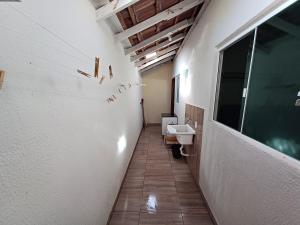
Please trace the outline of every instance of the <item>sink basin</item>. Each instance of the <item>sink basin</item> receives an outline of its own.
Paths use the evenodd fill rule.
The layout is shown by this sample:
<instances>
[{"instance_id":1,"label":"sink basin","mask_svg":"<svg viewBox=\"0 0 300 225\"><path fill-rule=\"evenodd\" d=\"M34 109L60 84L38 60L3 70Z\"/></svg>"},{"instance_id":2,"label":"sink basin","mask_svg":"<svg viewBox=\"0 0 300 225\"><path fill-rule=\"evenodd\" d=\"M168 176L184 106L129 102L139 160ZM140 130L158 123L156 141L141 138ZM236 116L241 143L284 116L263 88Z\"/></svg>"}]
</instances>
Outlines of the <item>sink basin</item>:
<instances>
[{"instance_id":1,"label":"sink basin","mask_svg":"<svg viewBox=\"0 0 300 225\"><path fill-rule=\"evenodd\" d=\"M172 135L175 135L177 139L178 142L182 145L189 145L193 144L193 137L195 133L195 131L190 125L186 124L187 125L168 125L167 128L167 132Z\"/></svg>"}]
</instances>

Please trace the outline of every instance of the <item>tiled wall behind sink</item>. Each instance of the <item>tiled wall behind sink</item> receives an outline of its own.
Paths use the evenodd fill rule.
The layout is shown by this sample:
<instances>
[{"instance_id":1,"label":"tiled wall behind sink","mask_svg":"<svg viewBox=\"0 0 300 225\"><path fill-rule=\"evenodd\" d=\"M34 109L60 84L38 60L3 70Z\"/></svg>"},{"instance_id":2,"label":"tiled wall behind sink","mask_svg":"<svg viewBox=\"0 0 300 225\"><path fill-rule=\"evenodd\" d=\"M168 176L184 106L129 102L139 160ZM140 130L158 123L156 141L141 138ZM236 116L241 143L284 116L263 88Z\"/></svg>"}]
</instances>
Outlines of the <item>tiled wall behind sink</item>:
<instances>
[{"instance_id":1,"label":"tiled wall behind sink","mask_svg":"<svg viewBox=\"0 0 300 225\"><path fill-rule=\"evenodd\" d=\"M204 109L197 107L192 105L186 104L185 115L185 122L195 129L196 133L196 134L194 138L194 144L189 146L185 146L185 152L190 155L192 155L190 157L186 157L187 162L192 172L194 178L198 185L199 183L199 175L200 161L201 153L202 141L203 123L204 113ZM195 128L195 122L197 122L197 128Z\"/></svg>"}]
</instances>

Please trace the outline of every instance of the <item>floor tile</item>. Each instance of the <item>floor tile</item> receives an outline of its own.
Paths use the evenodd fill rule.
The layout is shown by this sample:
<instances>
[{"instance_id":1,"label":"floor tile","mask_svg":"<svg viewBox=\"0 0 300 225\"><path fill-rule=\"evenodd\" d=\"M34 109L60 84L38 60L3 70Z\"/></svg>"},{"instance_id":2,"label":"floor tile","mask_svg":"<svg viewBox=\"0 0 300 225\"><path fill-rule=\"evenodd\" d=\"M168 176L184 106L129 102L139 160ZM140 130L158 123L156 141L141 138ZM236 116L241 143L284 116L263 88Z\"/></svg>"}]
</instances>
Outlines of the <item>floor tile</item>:
<instances>
[{"instance_id":1,"label":"floor tile","mask_svg":"<svg viewBox=\"0 0 300 225\"><path fill-rule=\"evenodd\" d=\"M124 181L124 183L122 187L123 188L143 188L144 182L144 177L140 176L141 177L126 177Z\"/></svg>"},{"instance_id":2,"label":"floor tile","mask_svg":"<svg viewBox=\"0 0 300 225\"><path fill-rule=\"evenodd\" d=\"M145 150L141 150L139 151L135 151L135 153L133 155L132 162L134 162L136 160L146 160L147 158L147 151Z\"/></svg>"},{"instance_id":3,"label":"floor tile","mask_svg":"<svg viewBox=\"0 0 300 225\"><path fill-rule=\"evenodd\" d=\"M127 212L123 213L113 213L112 217L110 221L109 225L138 225L139 223L139 213Z\"/></svg>"},{"instance_id":4,"label":"floor tile","mask_svg":"<svg viewBox=\"0 0 300 225\"><path fill-rule=\"evenodd\" d=\"M143 202L141 207L141 211L146 212L152 213L157 212L169 211L173 211L182 212L179 210L181 210L178 198L176 196L172 195L164 194L160 194L156 195L149 193L148 195L144 195L143 198Z\"/></svg>"},{"instance_id":5,"label":"floor tile","mask_svg":"<svg viewBox=\"0 0 300 225\"><path fill-rule=\"evenodd\" d=\"M182 169L177 169L173 167L172 166L173 175L176 181L181 182L189 182L193 183L195 182L193 177L190 171L189 170L189 169L184 170Z\"/></svg>"},{"instance_id":6,"label":"floor tile","mask_svg":"<svg viewBox=\"0 0 300 225\"><path fill-rule=\"evenodd\" d=\"M143 151L148 150L149 144L143 143L138 143L135 150L137 151L142 150Z\"/></svg>"},{"instance_id":7,"label":"floor tile","mask_svg":"<svg viewBox=\"0 0 300 225\"><path fill-rule=\"evenodd\" d=\"M162 159L147 159L147 164L157 164L155 163L159 164L170 163L170 162L168 158L164 158Z\"/></svg>"},{"instance_id":8,"label":"floor tile","mask_svg":"<svg viewBox=\"0 0 300 225\"><path fill-rule=\"evenodd\" d=\"M183 214L183 217L184 225L213 225L213 224L209 215L207 214Z\"/></svg>"},{"instance_id":9,"label":"floor tile","mask_svg":"<svg viewBox=\"0 0 300 225\"><path fill-rule=\"evenodd\" d=\"M140 216L140 225L183 225L181 213L159 213L153 214L145 213L141 213Z\"/></svg>"},{"instance_id":10,"label":"floor tile","mask_svg":"<svg viewBox=\"0 0 300 225\"><path fill-rule=\"evenodd\" d=\"M176 182L176 189L178 193L187 193L198 192L200 191L198 186L193 182L177 181Z\"/></svg>"},{"instance_id":11,"label":"floor tile","mask_svg":"<svg viewBox=\"0 0 300 225\"><path fill-rule=\"evenodd\" d=\"M212 225L206 204L202 198L199 187L195 183L189 168L184 158L178 159L174 159L168 146L163 145L160 127L151 127L143 130L141 136L134 153L128 170L109 225L184 225Z\"/></svg>"},{"instance_id":12,"label":"floor tile","mask_svg":"<svg viewBox=\"0 0 300 225\"><path fill-rule=\"evenodd\" d=\"M154 162L156 163L148 162L146 164L146 170L156 169L169 170L171 171L172 169L172 167L170 163L166 161L167 162L160 163Z\"/></svg>"},{"instance_id":13,"label":"floor tile","mask_svg":"<svg viewBox=\"0 0 300 225\"><path fill-rule=\"evenodd\" d=\"M142 189L134 188L130 189L122 189L122 191L121 191L117 202L115 207L114 211L130 211L139 212L141 207L143 196Z\"/></svg>"},{"instance_id":14,"label":"floor tile","mask_svg":"<svg viewBox=\"0 0 300 225\"><path fill-rule=\"evenodd\" d=\"M175 187L175 183L174 178L173 176L163 176L159 175L161 176L145 176L144 185L144 187L150 186L151 187Z\"/></svg>"},{"instance_id":15,"label":"floor tile","mask_svg":"<svg viewBox=\"0 0 300 225\"><path fill-rule=\"evenodd\" d=\"M168 153L169 150L166 148L162 146L150 146L148 150L148 153L157 152L163 152Z\"/></svg>"},{"instance_id":16,"label":"floor tile","mask_svg":"<svg viewBox=\"0 0 300 225\"><path fill-rule=\"evenodd\" d=\"M141 136L138 142L138 143L143 144L149 144L150 140L149 139L151 138L144 136L142 136L142 138Z\"/></svg>"},{"instance_id":17,"label":"floor tile","mask_svg":"<svg viewBox=\"0 0 300 225\"><path fill-rule=\"evenodd\" d=\"M178 192L177 194L176 187L174 186L158 186L150 185L146 185L145 187L144 185L143 191L144 193L149 194L149 193L152 194L167 194L176 195L177 197Z\"/></svg>"},{"instance_id":18,"label":"floor tile","mask_svg":"<svg viewBox=\"0 0 300 225\"><path fill-rule=\"evenodd\" d=\"M148 167L146 167L145 176L172 176L173 174L172 170L170 165L166 164L156 164L158 165L152 164L148 164Z\"/></svg>"},{"instance_id":19,"label":"floor tile","mask_svg":"<svg viewBox=\"0 0 300 225\"><path fill-rule=\"evenodd\" d=\"M167 152L148 152L147 160L169 160L169 156Z\"/></svg>"},{"instance_id":20,"label":"floor tile","mask_svg":"<svg viewBox=\"0 0 300 225\"><path fill-rule=\"evenodd\" d=\"M196 193L192 192L193 193L178 193L178 196L181 210L182 209L188 211L188 209L197 209L202 210L200 209L206 208L206 206L205 202L202 198L200 193Z\"/></svg>"},{"instance_id":21,"label":"floor tile","mask_svg":"<svg viewBox=\"0 0 300 225\"><path fill-rule=\"evenodd\" d=\"M127 172L126 177L144 177L146 169L144 168L129 168Z\"/></svg>"},{"instance_id":22,"label":"floor tile","mask_svg":"<svg viewBox=\"0 0 300 225\"><path fill-rule=\"evenodd\" d=\"M157 212L167 210L180 211L180 206L178 196L176 192L176 188L174 186L164 187L144 186L143 193L143 203L141 209L141 210L149 212Z\"/></svg>"},{"instance_id":23,"label":"floor tile","mask_svg":"<svg viewBox=\"0 0 300 225\"><path fill-rule=\"evenodd\" d=\"M183 214L205 214L209 215L209 212L207 207L203 208L182 208L181 211Z\"/></svg>"},{"instance_id":24,"label":"floor tile","mask_svg":"<svg viewBox=\"0 0 300 225\"><path fill-rule=\"evenodd\" d=\"M146 162L146 160L142 159L137 159L139 160L132 161L129 167L130 168L138 169L141 168L145 168Z\"/></svg>"}]
</instances>

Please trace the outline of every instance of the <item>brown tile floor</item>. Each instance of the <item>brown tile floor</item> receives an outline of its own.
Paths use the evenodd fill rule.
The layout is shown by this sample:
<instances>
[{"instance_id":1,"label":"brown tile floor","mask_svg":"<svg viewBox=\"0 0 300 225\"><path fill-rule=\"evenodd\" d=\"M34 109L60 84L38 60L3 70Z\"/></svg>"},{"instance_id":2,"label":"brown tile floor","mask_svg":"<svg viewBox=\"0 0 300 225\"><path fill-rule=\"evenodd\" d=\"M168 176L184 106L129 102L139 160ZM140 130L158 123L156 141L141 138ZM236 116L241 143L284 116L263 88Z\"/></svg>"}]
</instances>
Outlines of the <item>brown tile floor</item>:
<instances>
[{"instance_id":1,"label":"brown tile floor","mask_svg":"<svg viewBox=\"0 0 300 225\"><path fill-rule=\"evenodd\" d=\"M205 203L201 196L200 191L194 181L187 165L183 159L179 160L173 159L172 154L162 142L160 127L149 127L142 132L131 163L111 218L110 225L205 225L212 225Z\"/></svg>"}]
</instances>

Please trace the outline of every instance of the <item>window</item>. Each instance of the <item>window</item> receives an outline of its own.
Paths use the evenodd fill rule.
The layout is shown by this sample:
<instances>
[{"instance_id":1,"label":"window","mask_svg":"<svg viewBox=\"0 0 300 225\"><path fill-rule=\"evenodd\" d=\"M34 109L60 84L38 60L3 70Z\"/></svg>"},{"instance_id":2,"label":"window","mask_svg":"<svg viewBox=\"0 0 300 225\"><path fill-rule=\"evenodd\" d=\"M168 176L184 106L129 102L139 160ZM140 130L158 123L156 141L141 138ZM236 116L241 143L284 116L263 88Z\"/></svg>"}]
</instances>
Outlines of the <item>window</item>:
<instances>
[{"instance_id":1,"label":"window","mask_svg":"<svg viewBox=\"0 0 300 225\"><path fill-rule=\"evenodd\" d=\"M180 75L177 75L176 78L176 103L179 103L180 93Z\"/></svg>"},{"instance_id":2,"label":"window","mask_svg":"<svg viewBox=\"0 0 300 225\"><path fill-rule=\"evenodd\" d=\"M228 126L237 130L240 130L242 118L243 98L244 90L246 83L249 71L252 49L253 42L254 38L254 31L233 45L223 51L222 69L221 74L219 92L219 100L218 102L216 120Z\"/></svg>"},{"instance_id":3,"label":"window","mask_svg":"<svg viewBox=\"0 0 300 225\"><path fill-rule=\"evenodd\" d=\"M220 122L239 131L248 136L296 159L300 160L300 124L299 120L300 112L299 102L300 80L300 66L299 62L300 54L300 1L296 3L256 28L254 32L252 32L231 46L221 52L219 87L217 97L217 103L215 109L215 119Z\"/></svg>"}]
</instances>

